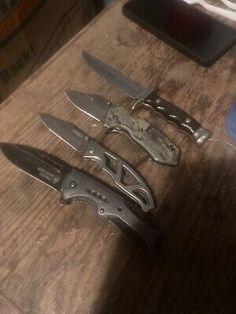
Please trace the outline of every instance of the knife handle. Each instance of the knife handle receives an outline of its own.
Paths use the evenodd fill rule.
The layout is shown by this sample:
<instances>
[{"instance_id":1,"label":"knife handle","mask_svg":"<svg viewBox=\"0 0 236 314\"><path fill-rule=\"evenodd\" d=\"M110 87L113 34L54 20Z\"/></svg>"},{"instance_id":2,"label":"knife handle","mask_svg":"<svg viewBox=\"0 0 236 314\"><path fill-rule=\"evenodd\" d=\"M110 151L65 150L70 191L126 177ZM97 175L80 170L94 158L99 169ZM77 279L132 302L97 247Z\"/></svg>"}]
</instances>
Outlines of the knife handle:
<instances>
[{"instance_id":1,"label":"knife handle","mask_svg":"<svg viewBox=\"0 0 236 314\"><path fill-rule=\"evenodd\" d=\"M137 144L147 151L154 161L160 163L171 166L177 166L179 162L180 151L169 139L162 131L150 126L150 124L145 121L141 119L136 119L129 115L128 112L121 107L113 107L108 113L105 123L105 125L109 130L114 131L121 132L125 134Z\"/></svg>"},{"instance_id":2,"label":"knife handle","mask_svg":"<svg viewBox=\"0 0 236 314\"><path fill-rule=\"evenodd\" d=\"M208 140L211 134L211 132L200 125L201 124L183 110L171 103L165 100L158 96L154 93L152 93L140 103L152 108L155 112L162 115L169 121L176 125L180 129L188 134L193 137L197 144L201 144Z\"/></svg>"},{"instance_id":3,"label":"knife handle","mask_svg":"<svg viewBox=\"0 0 236 314\"><path fill-rule=\"evenodd\" d=\"M93 177L81 171L74 169L68 174L63 183L61 193L61 197L66 203L71 200L86 201L93 204L96 208L99 215L108 219L120 227L127 235L132 237L149 250L153 248L159 238L159 231L151 226L139 217L132 211L128 207L123 196L114 190L108 187Z\"/></svg>"},{"instance_id":4,"label":"knife handle","mask_svg":"<svg viewBox=\"0 0 236 314\"><path fill-rule=\"evenodd\" d=\"M87 143L86 151L84 153L84 158L93 160L98 163L101 169L110 176L117 187L124 193L129 197L130 197L140 205L142 210L146 212L154 208L154 201L152 193L149 187L139 173L132 168L129 164L119 157L95 141L91 139Z\"/></svg>"}]
</instances>

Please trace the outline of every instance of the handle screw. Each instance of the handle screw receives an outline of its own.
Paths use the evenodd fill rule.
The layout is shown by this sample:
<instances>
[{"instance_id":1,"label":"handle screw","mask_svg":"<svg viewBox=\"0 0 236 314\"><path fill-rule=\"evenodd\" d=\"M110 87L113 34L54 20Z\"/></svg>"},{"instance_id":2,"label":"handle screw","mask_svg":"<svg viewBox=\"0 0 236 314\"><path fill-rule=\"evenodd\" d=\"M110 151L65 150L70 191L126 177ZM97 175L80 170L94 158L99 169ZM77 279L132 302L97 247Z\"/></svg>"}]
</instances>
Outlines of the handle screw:
<instances>
[{"instance_id":1,"label":"handle screw","mask_svg":"<svg viewBox=\"0 0 236 314\"><path fill-rule=\"evenodd\" d=\"M75 181L71 181L70 183L70 187L73 188L75 188L77 184L76 183Z\"/></svg>"}]
</instances>

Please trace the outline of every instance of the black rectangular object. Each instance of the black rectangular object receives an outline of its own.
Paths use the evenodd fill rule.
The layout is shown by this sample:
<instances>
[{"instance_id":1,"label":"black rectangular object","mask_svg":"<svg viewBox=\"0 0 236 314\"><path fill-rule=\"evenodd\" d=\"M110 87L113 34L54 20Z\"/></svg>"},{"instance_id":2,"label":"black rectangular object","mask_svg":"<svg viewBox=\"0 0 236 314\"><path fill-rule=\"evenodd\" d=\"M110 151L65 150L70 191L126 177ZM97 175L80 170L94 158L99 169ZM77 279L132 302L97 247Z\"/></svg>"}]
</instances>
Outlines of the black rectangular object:
<instances>
[{"instance_id":1,"label":"black rectangular object","mask_svg":"<svg viewBox=\"0 0 236 314\"><path fill-rule=\"evenodd\" d=\"M189 57L201 65L206 66L210 66L221 56L236 43L236 30L221 22L193 6L186 3L182 0L131 0L124 5L123 12L127 17L155 35L164 41Z\"/></svg>"}]
</instances>

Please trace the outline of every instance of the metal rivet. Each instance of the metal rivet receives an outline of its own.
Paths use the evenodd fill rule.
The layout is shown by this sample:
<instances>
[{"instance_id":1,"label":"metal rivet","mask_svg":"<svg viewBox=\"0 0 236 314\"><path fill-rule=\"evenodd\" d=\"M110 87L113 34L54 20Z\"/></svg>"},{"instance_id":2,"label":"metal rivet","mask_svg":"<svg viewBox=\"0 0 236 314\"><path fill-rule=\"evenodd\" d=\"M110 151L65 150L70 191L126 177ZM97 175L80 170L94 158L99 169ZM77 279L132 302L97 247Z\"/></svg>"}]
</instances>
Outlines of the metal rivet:
<instances>
[{"instance_id":1,"label":"metal rivet","mask_svg":"<svg viewBox=\"0 0 236 314\"><path fill-rule=\"evenodd\" d=\"M94 152L93 149L90 149L89 152L91 154L95 153Z\"/></svg>"},{"instance_id":2,"label":"metal rivet","mask_svg":"<svg viewBox=\"0 0 236 314\"><path fill-rule=\"evenodd\" d=\"M66 201L61 197L57 200L57 204L61 207L64 207L66 205Z\"/></svg>"},{"instance_id":3,"label":"metal rivet","mask_svg":"<svg viewBox=\"0 0 236 314\"><path fill-rule=\"evenodd\" d=\"M187 118L186 121L186 123L190 123L192 121L191 118Z\"/></svg>"},{"instance_id":4,"label":"metal rivet","mask_svg":"<svg viewBox=\"0 0 236 314\"><path fill-rule=\"evenodd\" d=\"M100 210L101 215L102 214L104 213L104 209L102 207Z\"/></svg>"},{"instance_id":5,"label":"metal rivet","mask_svg":"<svg viewBox=\"0 0 236 314\"><path fill-rule=\"evenodd\" d=\"M70 184L71 189L72 188L76 187L76 185L77 185L75 181L71 181Z\"/></svg>"},{"instance_id":6,"label":"metal rivet","mask_svg":"<svg viewBox=\"0 0 236 314\"><path fill-rule=\"evenodd\" d=\"M158 98L156 100L157 105L158 104L162 101Z\"/></svg>"}]
</instances>

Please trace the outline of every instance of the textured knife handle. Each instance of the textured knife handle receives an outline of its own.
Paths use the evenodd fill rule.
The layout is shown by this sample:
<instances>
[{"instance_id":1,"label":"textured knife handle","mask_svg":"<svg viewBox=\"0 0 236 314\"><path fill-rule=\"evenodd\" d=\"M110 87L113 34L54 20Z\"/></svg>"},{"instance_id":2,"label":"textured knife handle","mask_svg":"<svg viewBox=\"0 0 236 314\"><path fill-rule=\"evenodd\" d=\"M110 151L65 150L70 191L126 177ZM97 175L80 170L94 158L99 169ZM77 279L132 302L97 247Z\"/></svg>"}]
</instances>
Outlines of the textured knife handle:
<instances>
[{"instance_id":1,"label":"textured knife handle","mask_svg":"<svg viewBox=\"0 0 236 314\"><path fill-rule=\"evenodd\" d=\"M130 236L137 240L149 250L154 246L159 237L159 232L137 216L127 207L125 200L121 195L108 187L96 179L89 175L77 170L73 170L65 179L61 192L62 199L66 201L75 200L83 200L94 204L98 211L98 214L108 219L116 224Z\"/></svg>"},{"instance_id":2,"label":"textured knife handle","mask_svg":"<svg viewBox=\"0 0 236 314\"><path fill-rule=\"evenodd\" d=\"M118 131L123 133L126 135L148 152L154 161L164 164L174 166L178 165L180 152L179 150L169 139L163 132L155 128L150 126L150 124L145 121L141 119L136 119L132 117L121 107L113 107L109 112L106 119L105 126L112 131Z\"/></svg>"},{"instance_id":3,"label":"textured knife handle","mask_svg":"<svg viewBox=\"0 0 236 314\"><path fill-rule=\"evenodd\" d=\"M146 212L154 208L154 201L152 193L150 189L144 180L139 173L135 170L129 164L107 149L98 143L91 139L87 143L86 150L84 154L84 158L93 160L98 163L102 170L109 175L112 179L115 185L124 193L129 197L130 197L140 205L142 210Z\"/></svg>"},{"instance_id":4,"label":"textured knife handle","mask_svg":"<svg viewBox=\"0 0 236 314\"><path fill-rule=\"evenodd\" d=\"M201 144L205 142L211 135L210 131L202 127L199 122L198 122L187 113L183 110L171 103L161 98L154 93L153 93L142 101L143 104L149 106L156 112L163 115L166 119L176 125L180 129L188 134L193 137L197 144Z\"/></svg>"}]
</instances>

